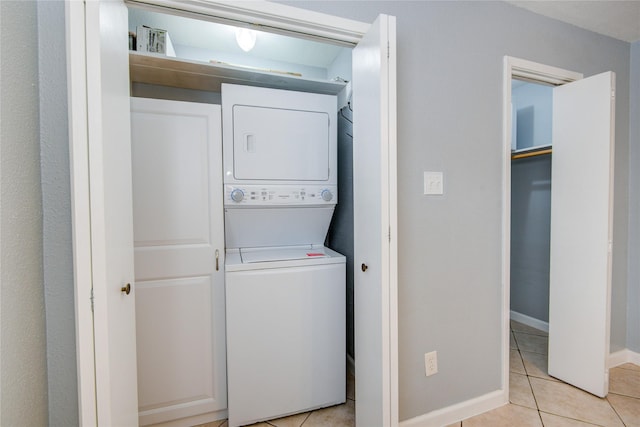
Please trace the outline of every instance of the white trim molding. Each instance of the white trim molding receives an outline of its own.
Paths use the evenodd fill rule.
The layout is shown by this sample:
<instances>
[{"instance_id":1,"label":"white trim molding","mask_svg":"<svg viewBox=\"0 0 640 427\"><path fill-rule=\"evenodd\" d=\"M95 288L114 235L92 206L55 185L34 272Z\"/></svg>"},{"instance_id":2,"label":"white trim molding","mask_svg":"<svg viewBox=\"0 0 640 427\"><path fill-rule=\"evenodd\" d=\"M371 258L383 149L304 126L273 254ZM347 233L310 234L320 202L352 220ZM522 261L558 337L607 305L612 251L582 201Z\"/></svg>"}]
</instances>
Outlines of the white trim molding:
<instances>
[{"instance_id":1,"label":"white trim molding","mask_svg":"<svg viewBox=\"0 0 640 427\"><path fill-rule=\"evenodd\" d=\"M65 1L65 23L67 62L70 174L73 233L73 248L74 288L76 328L75 332L78 382L78 401L80 426L97 425L96 387L94 350L93 293L89 175L88 128L85 21L85 2Z\"/></svg>"},{"instance_id":2,"label":"white trim molding","mask_svg":"<svg viewBox=\"0 0 640 427\"><path fill-rule=\"evenodd\" d=\"M509 403L508 394L506 396L503 390L497 390L470 400L447 407L419 416L406 420L400 422L399 427L439 427L455 423L460 421L500 407Z\"/></svg>"},{"instance_id":3,"label":"white trim molding","mask_svg":"<svg viewBox=\"0 0 640 427\"><path fill-rule=\"evenodd\" d=\"M636 365L640 366L640 353L635 352L628 349L625 349L609 354L608 367L612 368L628 363L632 363Z\"/></svg>"},{"instance_id":4,"label":"white trim molding","mask_svg":"<svg viewBox=\"0 0 640 427\"><path fill-rule=\"evenodd\" d=\"M265 1L232 1L198 0L185 1L175 0L124 0L127 4L188 17L194 17L220 23L237 25L276 33L293 35L298 37L314 39L341 45L353 46L360 41L369 28L370 24L276 3Z\"/></svg>"},{"instance_id":5,"label":"white trim molding","mask_svg":"<svg viewBox=\"0 0 640 427\"><path fill-rule=\"evenodd\" d=\"M512 310L510 312L510 319L531 327L549 333L549 323L529 316L523 314Z\"/></svg>"},{"instance_id":6,"label":"white trim molding","mask_svg":"<svg viewBox=\"0 0 640 427\"><path fill-rule=\"evenodd\" d=\"M510 67L511 71L511 77L523 80L554 85L560 85L574 81L579 80L583 78L583 74L526 60L507 56L505 56L505 65Z\"/></svg>"},{"instance_id":7,"label":"white trim molding","mask_svg":"<svg viewBox=\"0 0 640 427\"><path fill-rule=\"evenodd\" d=\"M510 330L510 286L511 230L511 152L512 148L511 141L512 132L511 85L513 78L541 83L556 85L582 79L583 74L526 60L508 56L504 56L503 63L503 142L502 165L502 300L503 306L501 315L502 319L502 387L508 401L509 390Z\"/></svg>"}]
</instances>

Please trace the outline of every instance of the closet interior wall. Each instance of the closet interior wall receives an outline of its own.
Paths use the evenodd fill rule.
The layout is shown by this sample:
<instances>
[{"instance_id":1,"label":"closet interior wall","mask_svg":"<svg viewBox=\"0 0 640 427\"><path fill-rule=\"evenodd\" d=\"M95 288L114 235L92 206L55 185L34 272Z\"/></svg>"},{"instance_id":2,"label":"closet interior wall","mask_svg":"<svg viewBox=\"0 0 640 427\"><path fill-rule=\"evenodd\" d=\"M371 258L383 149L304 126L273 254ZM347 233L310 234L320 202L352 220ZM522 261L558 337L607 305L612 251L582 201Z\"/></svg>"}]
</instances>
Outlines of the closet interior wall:
<instances>
[{"instance_id":1,"label":"closet interior wall","mask_svg":"<svg viewBox=\"0 0 640 427\"><path fill-rule=\"evenodd\" d=\"M332 222L327 235L326 245L342 254L346 257L346 301L347 315L346 319L347 327L347 341L346 346L347 354L353 361L355 357L354 336L354 243L353 239L354 229L353 204L353 111L350 103L339 111L338 116L338 186L339 202L336 206Z\"/></svg>"}]
</instances>

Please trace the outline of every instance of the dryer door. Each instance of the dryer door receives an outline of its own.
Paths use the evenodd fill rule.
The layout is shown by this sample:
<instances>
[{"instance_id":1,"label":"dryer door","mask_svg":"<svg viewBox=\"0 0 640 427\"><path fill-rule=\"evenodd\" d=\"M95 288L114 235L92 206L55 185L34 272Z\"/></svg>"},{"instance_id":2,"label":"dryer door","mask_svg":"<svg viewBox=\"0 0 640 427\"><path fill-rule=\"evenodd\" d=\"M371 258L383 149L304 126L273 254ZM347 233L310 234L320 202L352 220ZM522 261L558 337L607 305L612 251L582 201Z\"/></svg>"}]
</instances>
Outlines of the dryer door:
<instances>
[{"instance_id":1,"label":"dryer door","mask_svg":"<svg viewBox=\"0 0 640 427\"><path fill-rule=\"evenodd\" d=\"M234 178L242 180L314 181L325 181L329 179L329 157L330 153L329 114L324 112L239 105L233 105L233 130Z\"/></svg>"}]
</instances>

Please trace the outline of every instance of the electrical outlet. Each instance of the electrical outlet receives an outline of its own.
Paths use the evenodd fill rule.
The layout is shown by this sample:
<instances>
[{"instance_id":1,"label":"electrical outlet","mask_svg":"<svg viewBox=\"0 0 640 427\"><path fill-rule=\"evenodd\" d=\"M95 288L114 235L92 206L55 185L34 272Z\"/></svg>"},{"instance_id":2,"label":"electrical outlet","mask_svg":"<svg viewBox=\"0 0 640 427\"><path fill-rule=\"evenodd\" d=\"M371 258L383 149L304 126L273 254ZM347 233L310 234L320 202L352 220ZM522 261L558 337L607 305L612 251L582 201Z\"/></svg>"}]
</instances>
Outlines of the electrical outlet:
<instances>
[{"instance_id":1,"label":"electrical outlet","mask_svg":"<svg viewBox=\"0 0 640 427\"><path fill-rule=\"evenodd\" d=\"M437 352L435 351L431 351L433 352L425 353L424 357L425 363L425 374L426 376L430 376L435 374L438 372L437 359Z\"/></svg>"}]
</instances>

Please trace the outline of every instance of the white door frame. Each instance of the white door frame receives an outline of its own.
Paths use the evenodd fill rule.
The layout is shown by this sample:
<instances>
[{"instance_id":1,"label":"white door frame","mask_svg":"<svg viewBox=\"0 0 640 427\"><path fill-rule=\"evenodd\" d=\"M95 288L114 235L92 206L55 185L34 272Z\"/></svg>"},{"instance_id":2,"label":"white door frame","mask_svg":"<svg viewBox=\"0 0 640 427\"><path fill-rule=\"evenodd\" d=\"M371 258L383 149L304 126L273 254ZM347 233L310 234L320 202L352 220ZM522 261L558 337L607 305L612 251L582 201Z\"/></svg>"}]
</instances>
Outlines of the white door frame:
<instances>
[{"instance_id":1,"label":"white door frame","mask_svg":"<svg viewBox=\"0 0 640 427\"><path fill-rule=\"evenodd\" d=\"M502 198L503 202L502 217L503 234L502 251L502 295L503 299L502 322L502 381L503 401L509 403L509 371L510 349L510 288L511 230L511 166L512 134L511 83L513 78L521 79L544 84L559 85L582 79L583 74L522 59L504 56L503 89L503 191Z\"/></svg>"},{"instance_id":2,"label":"white door frame","mask_svg":"<svg viewBox=\"0 0 640 427\"><path fill-rule=\"evenodd\" d=\"M87 124L88 116L87 108L86 55L84 16L85 3L66 0L66 9L70 112L69 116L71 163L71 172L76 312L76 323L80 419L81 425L93 425L97 423L94 340L92 304L91 218L89 185ZM232 21L237 25L259 25L273 31L349 46L355 45L369 29L369 24L284 5L262 1L230 1L198 0L191 2L172 0L127 0L132 4L138 4L153 8L169 8L184 15L213 21L226 22ZM397 193L395 178L388 189L390 232L389 238L390 250L389 259L383 259L382 270L390 272L388 283L388 299L389 309L384 318L383 330L390 332L389 341L392 347L390 360L385 360L384 370L392 376L382 392L391 408L385 408L391 415L391 426L399 423L397 378L398 374L397 345L398 341L397 312ZM396 171L395 154L389 158L389 171Z\"/></svg>"},{"instance_id":3,"label":"white door frame","mask_svg":"<svg viewBox=\"0 0 640 427\"><path fill-rule=\"evenodd\" d=\"M88 127L85 26L85 7L83 2L65 1L66 39L69 108L70 168L73 240L75 314L76 318L76 352L77 362L79 419L80 425L88 426L97 424L96 384L95 372L93 314L92 260L91 249L91 216L90 212Z\"/></svg>"}]
</instances>

